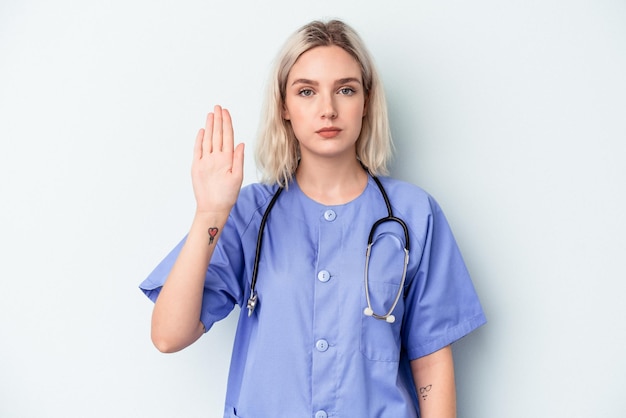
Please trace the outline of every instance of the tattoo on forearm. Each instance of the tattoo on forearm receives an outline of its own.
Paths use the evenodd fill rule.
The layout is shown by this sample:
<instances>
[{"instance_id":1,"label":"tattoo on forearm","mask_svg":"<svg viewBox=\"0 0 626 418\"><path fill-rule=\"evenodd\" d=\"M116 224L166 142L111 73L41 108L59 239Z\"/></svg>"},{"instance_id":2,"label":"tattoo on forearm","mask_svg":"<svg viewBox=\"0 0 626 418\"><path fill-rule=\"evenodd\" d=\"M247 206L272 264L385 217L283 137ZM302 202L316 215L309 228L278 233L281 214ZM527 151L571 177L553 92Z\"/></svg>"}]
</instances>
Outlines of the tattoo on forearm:
<instances>
[{"instance_id":1,"label":"tattoo on forearm","mask_svg":"<svg viewBox=\"0 0 626 418\"><path fill-rule=\"evenodd\" d=\"M419 388L419 394L422 398L424 401L428 397L428 393L432 388L432 384L422 387Z\"/></svg>"},{"instance_id":2,"label":"tattoo on forearm","mask_svg":"<svg viewBox=\"0 0 626 418\"><path fill-rule=\"evenodd\" d=\"M219 230L217 227L211 227L208 229L209 239L209 245L213 244L215 238Z\"/></svg>"}]
</instances>

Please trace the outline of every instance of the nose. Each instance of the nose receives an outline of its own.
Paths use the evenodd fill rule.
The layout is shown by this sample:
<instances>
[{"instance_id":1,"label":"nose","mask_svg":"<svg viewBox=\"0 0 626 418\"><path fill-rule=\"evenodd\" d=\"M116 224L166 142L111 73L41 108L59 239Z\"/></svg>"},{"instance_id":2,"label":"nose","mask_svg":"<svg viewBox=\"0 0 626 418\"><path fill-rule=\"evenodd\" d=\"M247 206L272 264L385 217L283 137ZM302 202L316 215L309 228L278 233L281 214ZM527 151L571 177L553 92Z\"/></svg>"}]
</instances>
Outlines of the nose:
<instances>
[{"instance_id":1,"label":"nose","mask_svg":"<svg viewBox=\"0 0 626 418\"><path fill-rule=\"evenodd\" d=\"M337 116L337 112L335 104L333 99L334 99L333 95L330 95L323 100L322 104L322 108L321 115L323 119L335 119Z\"/></svg>"}]
</instances>

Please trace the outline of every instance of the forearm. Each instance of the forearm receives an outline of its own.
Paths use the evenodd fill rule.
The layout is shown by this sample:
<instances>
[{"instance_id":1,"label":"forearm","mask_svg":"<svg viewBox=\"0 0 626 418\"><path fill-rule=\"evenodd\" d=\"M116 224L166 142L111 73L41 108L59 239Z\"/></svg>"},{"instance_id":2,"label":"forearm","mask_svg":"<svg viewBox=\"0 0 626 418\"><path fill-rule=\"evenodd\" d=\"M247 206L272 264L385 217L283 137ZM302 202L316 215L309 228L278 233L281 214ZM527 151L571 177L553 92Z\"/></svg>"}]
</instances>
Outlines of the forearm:
<instances>
[{"instance_id":1,"label":"forearm","mask_svg":"<svg viewBox=\"0 0 626 418\"><path fill-rule=\"evenodd\" d=\"M411 367L414 380L417 391L418 400L421 414L421 418L456 418L456 396L454 374L454 367L451 346L446 346L440 350L424 357L411 361Z\"/></svg>"},{"instance_id":2,"label":"forearm","mask_svg":"<svg viewBox=\"0 0 626 418\"><path fill-rule=\"evenodd\" d=\"M200 317L205 277L207 268L218 240L228 216L227 212L216 212L214 213L197 213L195 217L185 243L156 301L152 317L152 340L156 347L162 352L173 352L181 350L195 341L202 335L203 327L200 322Z\"/></svg>"}]
</instances>

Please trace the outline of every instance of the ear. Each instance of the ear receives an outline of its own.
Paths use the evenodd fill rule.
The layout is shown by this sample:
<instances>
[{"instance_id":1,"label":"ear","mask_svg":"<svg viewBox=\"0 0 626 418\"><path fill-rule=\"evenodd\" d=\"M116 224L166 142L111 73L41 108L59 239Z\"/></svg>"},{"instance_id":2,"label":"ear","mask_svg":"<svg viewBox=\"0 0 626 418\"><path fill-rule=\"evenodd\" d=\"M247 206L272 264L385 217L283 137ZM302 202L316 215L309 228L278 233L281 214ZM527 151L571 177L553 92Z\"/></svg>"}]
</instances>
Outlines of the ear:
<instances>
[{"instance_id":1,"label":"ear","mask_svg":"<svg viewBox=\"0 0 626 418\"><path fill-rule=\"evenodd\" d=\"M290 120L290 116L289 112L285 106L283 104L282 111L282 118L285 120Z\"/></svg>"}]
</instances>

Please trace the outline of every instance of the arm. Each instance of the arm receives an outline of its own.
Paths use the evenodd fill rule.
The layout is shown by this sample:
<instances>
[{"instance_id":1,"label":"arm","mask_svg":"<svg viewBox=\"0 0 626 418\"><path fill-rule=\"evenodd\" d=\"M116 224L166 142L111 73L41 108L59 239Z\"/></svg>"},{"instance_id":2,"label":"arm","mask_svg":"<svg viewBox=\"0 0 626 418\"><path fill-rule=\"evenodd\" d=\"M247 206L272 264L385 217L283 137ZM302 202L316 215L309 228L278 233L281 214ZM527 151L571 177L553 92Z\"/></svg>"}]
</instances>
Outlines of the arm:
<instances>
[{"instance_id":1,"label":"arm","mask_svg":"<svg viewBox=\"0 0 626 418\"><path fill-rule=\"evenodd\" d=\"M243 143L234 148L234 138L231 119L228 111L216 106L214 112L208 114L205 128L200 130L196 138L192 168L192 182L197 205L194 219L185 243L156 301L153 311L151 333L153 343L161 352L173 352L181 350L196 341L203 334L204 326L200 320L205 274L217 242L231 210L238 196L243 177Z\"/></svg>"},{"instance_id":2,"label":"arm","mask_svg":"<svg viewBox=\"0 0 626 418\"><path fill-rule=\"evenodd\" d=\"M411 361L411 368L417 392L418 400L421 414L421 418L456 418L456 400L453 359L451 346L449 345L433 353Z\"/></svg>"}]
</instances>

